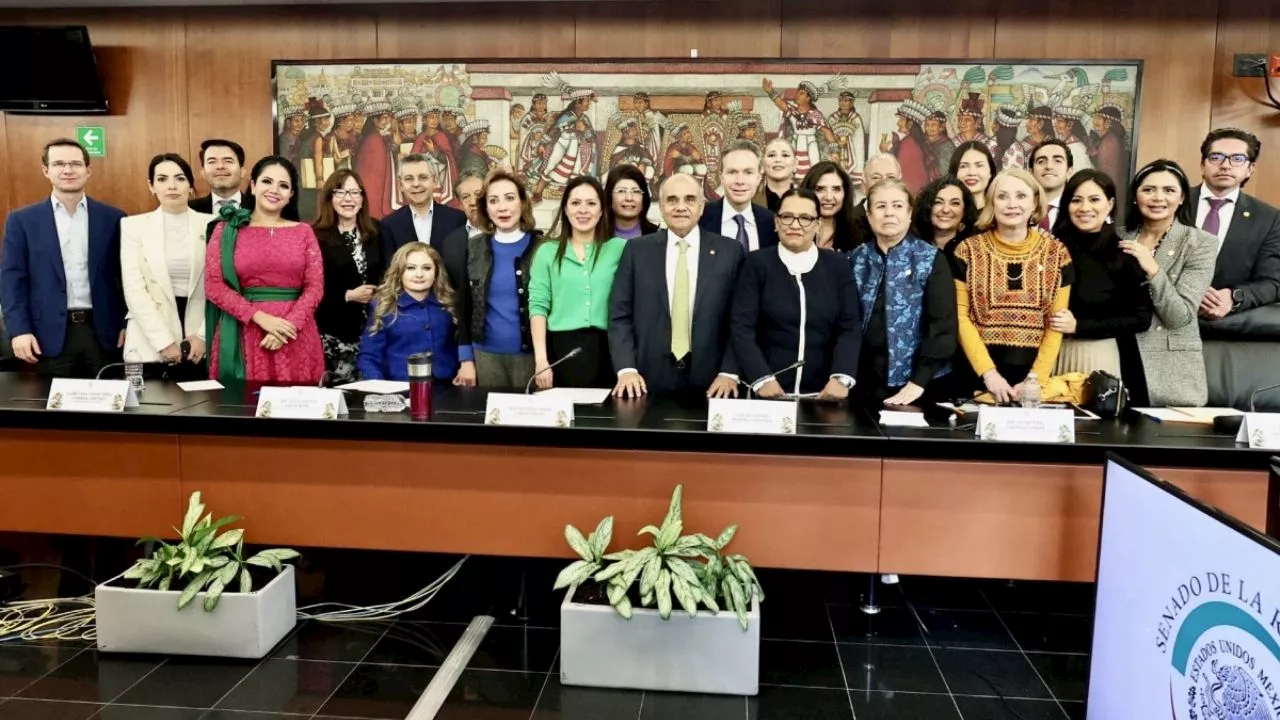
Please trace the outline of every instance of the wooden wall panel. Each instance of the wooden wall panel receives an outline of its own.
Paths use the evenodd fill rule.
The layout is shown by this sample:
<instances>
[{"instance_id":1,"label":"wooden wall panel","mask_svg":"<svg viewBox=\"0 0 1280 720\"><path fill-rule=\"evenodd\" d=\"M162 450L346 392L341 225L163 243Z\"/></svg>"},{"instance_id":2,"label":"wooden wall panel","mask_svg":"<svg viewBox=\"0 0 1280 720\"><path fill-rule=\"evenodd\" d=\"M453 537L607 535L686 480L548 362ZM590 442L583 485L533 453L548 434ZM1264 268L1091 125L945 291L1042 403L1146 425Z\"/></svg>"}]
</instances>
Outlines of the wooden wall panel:
<instances>
[{"instance_id":1,"label":"wooden wall panel","mask_svg":"<svg viewBox=\"0 0 1280 720\"><path fill-rule=\"evenodd\" d=\"M575 5L576 27L576 56L580 58L633 57L690 57L690 49L697 49L699 57L778 57L781 51L781 34L780 19L783 15L783 0L715 0L707 2L643 3L596 2Z\"/></svg>"},{"instance_id":2,"label":"wooden wall panel","mask_svg":"<svg viewBox=\"0 0 1280 720\"><path fill-rule=\"evenodd\" d=\"M1194 176L1199 160L1198 147L1210 124L1216 34L1217 0L1178 0L1154 5L1146 0L1081 0L1077 2L1028 4L1019 0L999 0L994 53L1001 58L1145 59L1137 154L1139 164L1161 157L1175 159Z\"/></svg>"},{"instance_id":3,"label":"wooden wall panel","mask_svg":"<svg viewBox=\"0 0 1280 720\"><path fill-rule=\"evenodd\" d=\"M572 4L555 2L543 3L495 3L486 2L437 5L389 4L378 11L377 56L384 58L525 58L574 56L575 33Z\"/></svg>"},{"instance_id":4,"label":"wooden wall panel","mask_svg":"<svg viewBox=\"0 0 1280 720\"><path fill-rule=\"evenodd\" d=\"M1263 156L1248 187L1249 191L1274 204L1280 204L1280 110L1268 105L1263 78L1233 78L1234 54L1238 52L1280 52L1280 4L1272 0L1220 0L1221 8L1218 28L1214 86L1214 100L1211 123L1213 127L1234 126L1246 129L1257 134L1263 142ZM1272 80L1273 93L1280 97L1280 80Z\"/></svg>"},{"instance_id":5,"label":"wooden wall panel","mask_svg":"<svg viewBox=\"0 0 1280 720\"><path fill-rule=\"evenodd\" d=\"M190 88L190 134L184 141L184 150L195 166L201 140L211 137L228 137L241 143L246 150L247 164L274 152L274 135L271 130L273 92L270 85L271 61L337 58L373 58L377 56L377 22L371 7L355 8L325 8L319 12L300 9L187 9L187 52ZM208 192L201 179L198 192Z\"/></svg>"},{"instance_id":6,"label":"wooden wall panel","mask_svg":"<svg viewBox=\"0 0 1280 720\"><path fill-rule=\"evenodd\" d=\"M941 3L931 0L787 0L782 16L781 57L884 58L987 58L993 55L996 23L995 0L958 0L952 3Z\"/></svg>"},{"instance_id":7,"label":"wooden wall panel","mask_svg":"<svg viewBox=\"0 0 1280 720\"><path fill-rule=\"evenodd\" d=\"M117 12L41 13L37 15L0 15L0 23L84 24L88 27L111 108L108 116L71 117L6 114L8 208L26 205L50 194L50 184L41 174L40 151L44 143L56 137L74 137L77 125L103 125L107 134L107 157L94 159L88 193L133 214L155 207L145 178L150 157L165 151L184 151L188 135L188 103L184 21L180 10L158 10L126 15ZM34 71L28 68L7 71Z\"/></svg>"}]
</instances>

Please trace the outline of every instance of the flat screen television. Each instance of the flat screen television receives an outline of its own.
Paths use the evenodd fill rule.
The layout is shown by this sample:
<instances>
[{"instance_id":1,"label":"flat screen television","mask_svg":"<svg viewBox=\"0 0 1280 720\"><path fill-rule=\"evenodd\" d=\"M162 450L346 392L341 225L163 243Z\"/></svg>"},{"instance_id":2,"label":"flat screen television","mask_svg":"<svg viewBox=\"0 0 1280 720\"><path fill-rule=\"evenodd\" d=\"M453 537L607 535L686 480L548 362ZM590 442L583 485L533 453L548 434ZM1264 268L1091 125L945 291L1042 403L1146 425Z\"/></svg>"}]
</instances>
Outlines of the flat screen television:
<instances>
[{"instance_id":1,"label":"flat screen television","mask_svg":"<svg viewBox=\"0 0 1280 720\"><path fill-rule=\"evenodd\" d=\"M1280 720L1280 543L1113 455L1106 462L1097 577L1095 614L1086 711L1088 720L1168 719L1173 720Z\"/></svg>"},{"instance_id":2,"label":"flat screen television","mask_svg":"<svg viewBox=\"0 0 1280 720\"><path fill-rule=\"evenodd\" d=\"M83 26L0 26L0 67L7 68L0 76L0 110L17 113L80 114L107 113L108 105L99 75L87 28Z\"/></svg>"}]
</instances>

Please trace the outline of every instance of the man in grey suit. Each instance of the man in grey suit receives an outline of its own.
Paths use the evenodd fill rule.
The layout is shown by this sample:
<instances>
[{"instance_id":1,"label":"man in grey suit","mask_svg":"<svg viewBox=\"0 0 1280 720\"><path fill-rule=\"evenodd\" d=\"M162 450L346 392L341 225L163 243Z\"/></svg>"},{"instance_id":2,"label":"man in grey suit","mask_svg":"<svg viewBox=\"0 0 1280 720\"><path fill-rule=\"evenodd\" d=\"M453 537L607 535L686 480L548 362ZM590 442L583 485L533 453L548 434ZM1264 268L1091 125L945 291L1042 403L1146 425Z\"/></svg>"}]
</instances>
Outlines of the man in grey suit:
<instances>
[{"instance_id":1,"label":"man in grey suit","mask_svg":"<svg viewBox=\"0 0 1280 720\"><path fill-rule=\"evenodd\" d=\"M1219 246L1212 285L1200 304L1199 314L1203 319L1212 320L1280 301L1280 210L1241 191L1253 173L1262 143L1252 133L1234 128L1221 128L1209 132L1201 146L1201 165L1203 184L1192 189L1189 197L1195 216L1195 226L1218 238Z\"/></svg>"},{"instance_id":2,"label":"man in grey suit","mask_svg":"<svg viewBox=\"0 0 1280 720\"><path fill-rule=\"evenodd\" d=\"M609 348L618 377L613 395L620 397L638 397L646 393L665 395L704 392L709 397L737 397L737 369L729 347L729 318L732 296L745 254L740 242L698 228L704 204L703 190L692 176L679 173L665 180L659 192L660 208L667 228L627 242L616 273L610 299Z\"/></svg>"}]
</instances>

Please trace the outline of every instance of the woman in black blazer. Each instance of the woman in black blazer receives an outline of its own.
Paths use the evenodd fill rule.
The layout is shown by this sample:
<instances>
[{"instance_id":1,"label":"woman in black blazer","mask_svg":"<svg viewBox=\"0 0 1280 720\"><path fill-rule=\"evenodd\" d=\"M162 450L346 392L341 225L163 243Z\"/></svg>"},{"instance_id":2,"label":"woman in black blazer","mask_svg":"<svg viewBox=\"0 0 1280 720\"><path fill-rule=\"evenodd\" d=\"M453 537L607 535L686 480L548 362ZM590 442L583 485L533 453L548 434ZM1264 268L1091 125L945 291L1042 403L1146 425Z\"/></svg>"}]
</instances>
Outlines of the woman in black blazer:
<instances>
[{"instance_id":1,"label":"woman in black blazer","mask_svg":"<svg viewBox=\"0 0 1280 720\"><path fill-rule=\"evenodd\" d=\"M325 292L315 315L323 344L327 371L332 385L356 380L355 359L366 321L368 305L383 277L386 259L382 256L378 225L369 215L365 201L364 186L358 175L349 169L335 171L327 180L318 199L318 217L313 227L322 252Z\"/></svg>"},{"instance_id":2,"label":"woman in black blazer","mask_svg":"<svg viewBox=\"0 0 1280 720\"><path fill-rule=\"evenodd\" d=\"M815 241L819 225L819 202L814 192L800 187L783 194L774 222L780 239L779 245L750 252L740 273L731 315L731 344L745 381L760 398L777 398L786 395L815 395L828 400L845 400L857 374L862 331L858 296L847 259L837 254L819 251ZM802 359L803 367L784 370Z\"/></svg>"}]
</instances>

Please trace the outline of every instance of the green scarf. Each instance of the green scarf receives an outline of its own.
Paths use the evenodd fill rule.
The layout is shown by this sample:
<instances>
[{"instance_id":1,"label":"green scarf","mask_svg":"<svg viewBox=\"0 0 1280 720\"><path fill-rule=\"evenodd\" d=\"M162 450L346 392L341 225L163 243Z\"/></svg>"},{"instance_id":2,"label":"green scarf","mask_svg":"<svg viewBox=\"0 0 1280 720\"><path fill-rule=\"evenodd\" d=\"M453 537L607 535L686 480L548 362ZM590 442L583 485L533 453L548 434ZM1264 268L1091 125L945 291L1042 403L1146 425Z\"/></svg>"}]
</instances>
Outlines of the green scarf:
<instances>
[{"instance_id":1,"label":"green scarf","mask_svg":"<svg viewBox=\"0 0 1280 720\"><path fill-rule=\"evenodd\" d=\"M234 263L234 253L239 229L248 225L252 214L251 210L228 205L221 209L218 216L224 223L220 241L220 263L223 280L232 290L251 302L296 300L302 294L299 288L258 287L242 289ZM218 337L219 345L218 357L219 367L218 380L244 381L246 375L241 323L231 314L211 302L206 302L206 330L211 343L214 337Z\"/></svg>"}]
</instances>

